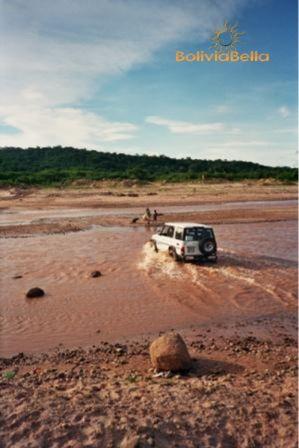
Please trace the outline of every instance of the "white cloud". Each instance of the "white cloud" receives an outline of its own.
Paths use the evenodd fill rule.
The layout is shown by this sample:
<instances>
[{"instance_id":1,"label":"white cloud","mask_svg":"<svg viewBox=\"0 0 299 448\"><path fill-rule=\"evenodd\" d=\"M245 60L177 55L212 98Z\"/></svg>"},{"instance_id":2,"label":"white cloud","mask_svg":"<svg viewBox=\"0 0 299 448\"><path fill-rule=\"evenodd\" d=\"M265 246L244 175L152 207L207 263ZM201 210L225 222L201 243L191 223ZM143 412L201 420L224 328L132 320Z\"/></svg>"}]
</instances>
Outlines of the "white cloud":
<instances>
[{"instance_id":1,"label":"white cloud","mask_svg":"<svg viewBox=\"0 0 299 448\"><path fill-rule=\"evenodd\" d=\"M297 135L298 133L298 128L294 127L288 127L286 128L274 129L274 132L278 133L287 134L293 134Z\"/></svg>"},{"instance_id":2,"label":"white cloud","mask_svg":"<svg viewBox=\"0 0 299 448\"><path fill-rule=\"evenodd\" d=\"M289 144L283 146L283 151L281 150L282 146L281 144L276 144L271 141L258 141L252 140L247 142L228 141L223 144L210 144L205 146L203 152L205 157L212 159L219 159L251 161L267 165L274 166L282 165L296 166L295 150L293 146Z\"/></svg>"},{"instance_id":3,"label":"white cloud","mask_svg":"<svg viewBox=\"0 0 299 448\"><path fill-rule=\"evenodd\" d=\"M0 119L3 123L12 122L21 134L1 136L1 144L20 144L24 147L29 141L44 142L50 145L57 142L74 141L76 136L82 141L92 142L96 140L107 141L108 137L112 139L127 139L135 131L130 123L111 123L100 116L78 108L81 101L92 97L96 85L97 89L111 76L120 75L139 65L150 62L154 57L156 51L171 42L187 41L193 39L200 43L225 19L230 20L246 4L246 0L202 0L199 4L197 0L126 0L53 0L49 2L37 0L0 0L0 40L2 44L0 66L0 92L1 102ZM90 124L96 123L102 134L97 133ZM64 126L72 130L72 135L67 135ZM71 126L72 119L76 125Z\"/></svg>"},{"instance_id":4,"label":"white cloud","mask_svg":"<svg viewBox=\"0 0 299 448\"><path fill-rule=\"evenodd\" d=\"M218 114L219 113L223 114L231 112L231 107L225 104L221 104L217 106L216 105L215 110Z\"/></svg>"},{"instance_id":5,"label":"white cloud","mask_svg":"<svg viewBox=\"0 0 299 448\"><path fill-rule=\"evenodd\" d=\"M262 140L249 140L245 139L243 140L234 140L218 143L211 145L215 148L241 148L246 147L246 148L250 147L268 146L272 144L273 143L268 141Z\"/></svg>"},{"instance_id":6,"label":"white cloud","mask_svg":"<svg viewBox=\"0 0 299 448\"><path fill-rule=\"evenodd\" d=\"M0 146L8 146L12 145L23 146L64 145L69 145L79 147L86 147L101 148L101 142L113 142L132 138L137 128L135 125L129 123L109 122L96 114L73 108L54 108L42 106L37 106L29 108L22 108L17 105L9 107L5 114L4 124L19 129L18 134L0 134Z\"/></svg>"},{"instance_id":7,"label":"white cloud","mask_svg":"<svg viewBox=\"0 0 299 448\"><path fill-rule=\"evenodd\" d=\"M237 127L232 127L231 130L229 130L226 132L233 135L237 135L241 134L241 129Z\"/></svg>"},{"instance_id":8,"label":"white cloud","mask_svg":"<svg viewBox=\"0 0 299 448\"><path fill-rule=\"evenodd\" d=\"M216 132L224 130L224 124L215 122L216 123L195 123L180 121L171 120L156 116L150 116L146 118L146 123L154 124L160 126L164 126L168 128L170 132L177 134L204 134Z\"/></svg>"},{"instance_id":9,"label":"white cloud","mask_svg":"<svg viewBox=\"0 0 299 448\"><path fill-rule=\"evenodd\" d=\"M281 106L278 110L278 112L282 118L286 118L290 116L291 114L291 113L288 107L286 106Z\"/></svg>"}]
</instances>

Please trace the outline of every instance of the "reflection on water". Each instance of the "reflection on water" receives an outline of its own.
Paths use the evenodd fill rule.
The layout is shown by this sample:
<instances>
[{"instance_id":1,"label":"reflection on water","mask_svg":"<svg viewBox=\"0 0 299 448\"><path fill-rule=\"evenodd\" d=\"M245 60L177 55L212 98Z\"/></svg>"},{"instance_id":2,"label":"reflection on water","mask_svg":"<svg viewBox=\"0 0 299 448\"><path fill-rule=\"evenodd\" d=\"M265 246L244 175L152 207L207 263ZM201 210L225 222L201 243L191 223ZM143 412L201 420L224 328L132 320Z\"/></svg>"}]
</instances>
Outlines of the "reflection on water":
<instances>
[{"instance_id":1,"label":"reflection on water","mask_svg":"<svg viewBox=\"0 0 299 448\"><path fill-rule=\"evenodd\" d=\"M178 264L162 253L156 254L147 243L151 234L150 230L113 227L109 229L96 226L85 232L40 236L23 239L13 238L1 240L1 252L7 255L1 261L1 319L0 350L2 355L7 355L20 351L40 351L53 347L60 343L70 346L94 344L104 339L114 339L206 322L256 316L263 314L280 313L294 308L297 290L296 260L297 252L297 222L289 222L224 225L214 226L220 250L218 264ZM25 299L26 290L35 286L43 287L47 295L40 299ZM92 279L90 273L98 268L104 276ZM21 274L20 280L12 278Z\"/></svg>"}]
</instances>

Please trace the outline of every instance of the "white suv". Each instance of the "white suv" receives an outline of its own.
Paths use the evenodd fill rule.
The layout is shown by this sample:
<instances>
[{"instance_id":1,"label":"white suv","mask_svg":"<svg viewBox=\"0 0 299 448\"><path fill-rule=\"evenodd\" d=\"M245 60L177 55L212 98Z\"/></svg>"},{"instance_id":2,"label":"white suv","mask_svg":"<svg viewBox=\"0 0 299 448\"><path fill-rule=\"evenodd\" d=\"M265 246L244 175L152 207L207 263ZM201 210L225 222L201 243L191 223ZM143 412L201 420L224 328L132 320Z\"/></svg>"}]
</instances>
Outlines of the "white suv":
<instances>
[{"instance_id":1,"label":"white suv","mask_svg":"<svg viewBox=\"0 0 299 448\"><path fill-rule=\"evenodd\" d=\"M217 261L217 245L213 229L210 227L202 224L192 223L184 223L175 222L171 223L165 223L159 233L153 235L150 242L156 251L166 251L177 261L182 260L182 261L202 259L209 259L212 261Z\"/></svg>"}]
</instances>

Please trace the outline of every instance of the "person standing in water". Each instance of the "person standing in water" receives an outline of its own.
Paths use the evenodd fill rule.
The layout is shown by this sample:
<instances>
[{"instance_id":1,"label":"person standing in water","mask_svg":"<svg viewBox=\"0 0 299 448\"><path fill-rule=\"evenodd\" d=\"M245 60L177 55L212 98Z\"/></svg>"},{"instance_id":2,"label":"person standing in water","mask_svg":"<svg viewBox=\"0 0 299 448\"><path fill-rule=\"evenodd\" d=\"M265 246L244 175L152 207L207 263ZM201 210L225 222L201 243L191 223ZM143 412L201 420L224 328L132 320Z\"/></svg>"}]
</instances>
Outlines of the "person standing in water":
<instances>
[{"instance_id":1,"label":"person standing in water","mask_svg":"<svg viewBox=\"0 0 299 448\"><path fill-rule=\"evenodd\" d=\"M151 213L149 208L146 208L145 214L143 216L143 220L148 222L149 223L151 219Z\"/></svg>"}]
</instances>

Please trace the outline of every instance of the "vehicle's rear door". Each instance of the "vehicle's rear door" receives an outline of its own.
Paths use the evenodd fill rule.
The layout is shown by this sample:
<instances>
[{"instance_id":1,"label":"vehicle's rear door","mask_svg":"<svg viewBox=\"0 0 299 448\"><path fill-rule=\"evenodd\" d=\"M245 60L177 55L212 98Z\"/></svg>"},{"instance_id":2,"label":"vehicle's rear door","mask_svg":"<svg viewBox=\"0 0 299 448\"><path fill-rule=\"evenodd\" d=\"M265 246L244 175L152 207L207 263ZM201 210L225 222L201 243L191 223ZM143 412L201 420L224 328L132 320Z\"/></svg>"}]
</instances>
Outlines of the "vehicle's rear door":
<instances>
[{"instance_id":1,"label":"vehicle's rear door","mask_svg":"<svg viewBox=\"0 0 299 448\"><path fill-rule=\"evenodd\" d=\"M191 257L197 256L200 254L198 238L198 229L194 227L189 227L191 228L186 228L184 234L185 246L185 250L186 258Z\"/></svg>"}]
</instances>

